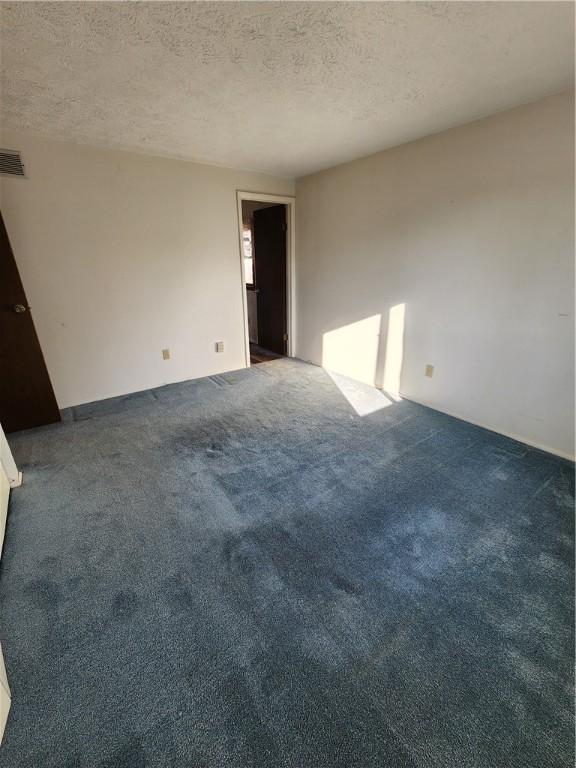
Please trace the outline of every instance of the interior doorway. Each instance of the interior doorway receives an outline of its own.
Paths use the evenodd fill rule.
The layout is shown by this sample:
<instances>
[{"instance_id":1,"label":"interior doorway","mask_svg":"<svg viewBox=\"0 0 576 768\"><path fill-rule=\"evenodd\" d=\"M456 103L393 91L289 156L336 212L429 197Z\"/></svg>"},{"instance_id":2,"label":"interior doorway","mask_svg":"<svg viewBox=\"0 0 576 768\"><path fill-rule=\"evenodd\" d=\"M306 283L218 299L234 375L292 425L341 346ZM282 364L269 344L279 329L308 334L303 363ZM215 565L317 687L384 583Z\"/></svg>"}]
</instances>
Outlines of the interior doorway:
<instances>
[{"instance_id":1,"label":"interior doorway","mask_svg":"<svg viewBox=\"0 0 576 768\"><path fill-rule=\"evenodd\" d=\"M249 193L239 193L239 217L241 229L241 253L247 357L247 365L272 361L291 354L290 334L291 284L291 248L290 225L293 220L292 199L284 203L285 198L274 198L268 195L250 195L250 200L243 196Z\"/></svg>"}]
</instances>

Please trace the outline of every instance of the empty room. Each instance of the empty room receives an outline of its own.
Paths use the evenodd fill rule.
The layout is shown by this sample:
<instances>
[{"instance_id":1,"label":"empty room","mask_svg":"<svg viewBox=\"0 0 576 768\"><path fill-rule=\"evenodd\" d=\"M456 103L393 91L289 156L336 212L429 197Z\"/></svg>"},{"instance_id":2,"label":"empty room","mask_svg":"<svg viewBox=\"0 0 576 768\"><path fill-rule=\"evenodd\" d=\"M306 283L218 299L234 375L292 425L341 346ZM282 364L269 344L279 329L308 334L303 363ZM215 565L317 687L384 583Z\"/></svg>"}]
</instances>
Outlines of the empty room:
<instances>
[{"instance_id":1,"label":"empty room","mask_svg":"<svg viewBox=\"0 0 576 768\"><path fill-rule=\"evenodd\" d=\"M574 220L574 3L537 2L1 2L0 22L0 767L7 768L565 768L574 764L574 466L575 455Z\"/></svg>"}]
</instances>

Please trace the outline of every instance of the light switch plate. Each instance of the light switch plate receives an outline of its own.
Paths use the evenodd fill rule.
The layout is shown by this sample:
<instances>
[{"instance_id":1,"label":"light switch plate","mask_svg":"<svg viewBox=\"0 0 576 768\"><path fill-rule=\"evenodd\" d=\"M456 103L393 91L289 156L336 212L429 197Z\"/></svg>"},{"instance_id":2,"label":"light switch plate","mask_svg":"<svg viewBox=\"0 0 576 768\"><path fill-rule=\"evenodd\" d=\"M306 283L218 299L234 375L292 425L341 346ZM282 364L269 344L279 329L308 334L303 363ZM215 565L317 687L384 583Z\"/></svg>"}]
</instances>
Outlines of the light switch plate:
<instances>
[{"instance_id":1,"label":"light switch plate","mask_svg":"<svg viewBox=\"0 0 576 768\"><path fill-rule=\"evenodd\" d=\"M434 366L429 364L427 364L425 368L425 376L428 377L432 377L434 372Z\"/></svg>"},{"instance_id":2,"label":"light switch plate","mask_svg":"<svg viewBox=\"0 0 576 768\"><path fill-rule=\"evenodd\" d=\"M224 342L222 341L216 342L215 349L217 353L222 353L224 350Z\"/></svg>"},{"instance_id":3,"label":"light switch plate","mask_svg":"<svg viewBox=\"0 0 576 768\"><path fill-rule=\"evenodd\" d=\"M164 360L169 360L170 358L170 350L168 349L163 349L162 352L162 356Z\"/></svg>"}]
</instances>

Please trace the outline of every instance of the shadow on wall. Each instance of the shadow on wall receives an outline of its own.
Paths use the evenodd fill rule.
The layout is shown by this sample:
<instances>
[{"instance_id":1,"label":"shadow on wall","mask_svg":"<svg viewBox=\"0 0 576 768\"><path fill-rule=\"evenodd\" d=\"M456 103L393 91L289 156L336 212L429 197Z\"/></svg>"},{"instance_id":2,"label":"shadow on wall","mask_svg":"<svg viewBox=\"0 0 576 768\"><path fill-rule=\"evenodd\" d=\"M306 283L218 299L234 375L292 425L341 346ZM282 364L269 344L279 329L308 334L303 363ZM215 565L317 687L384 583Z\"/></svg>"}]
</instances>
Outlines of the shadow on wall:
<instances>
[{"instance_id":1,"label":"shadow on wall","mask_svg":"<svg viewBox=\"0 0 576 768\"><path fill-rule=\"evenodd\" d=\"M386 407L400 400L401 379L403 355L405 315L405 304L401 303L390 308L387 320L386 339L384 344L383 322L381 313L322 334L322 364L342 393L361 417Z\"/></svg>"}]
</instances>

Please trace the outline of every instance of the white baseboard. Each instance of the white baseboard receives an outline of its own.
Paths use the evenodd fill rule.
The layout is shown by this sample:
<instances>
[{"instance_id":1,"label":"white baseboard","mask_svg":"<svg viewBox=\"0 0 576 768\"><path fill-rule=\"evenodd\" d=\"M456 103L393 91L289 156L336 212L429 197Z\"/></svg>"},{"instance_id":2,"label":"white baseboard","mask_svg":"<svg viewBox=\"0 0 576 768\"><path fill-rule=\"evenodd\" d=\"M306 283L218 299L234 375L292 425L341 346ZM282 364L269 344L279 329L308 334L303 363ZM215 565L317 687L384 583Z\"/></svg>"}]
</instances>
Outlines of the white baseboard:
<instances>
[{"instance_id":1,"label":"white baseboard","mask_svg":"<svg viewBox=\"0 0 576 768\"><path fill-rule=\"evenodd\" d=\"M483 428L514 440L529 446L574 462L576 458L574 455L543 445L522 436L504 431L492 425L485 423L473 420L468 417L458 413L439 408L434 405L407 395L401 391L400 396L404 399L421 405L474 425Z\"/></svg>"}]
</instances>

